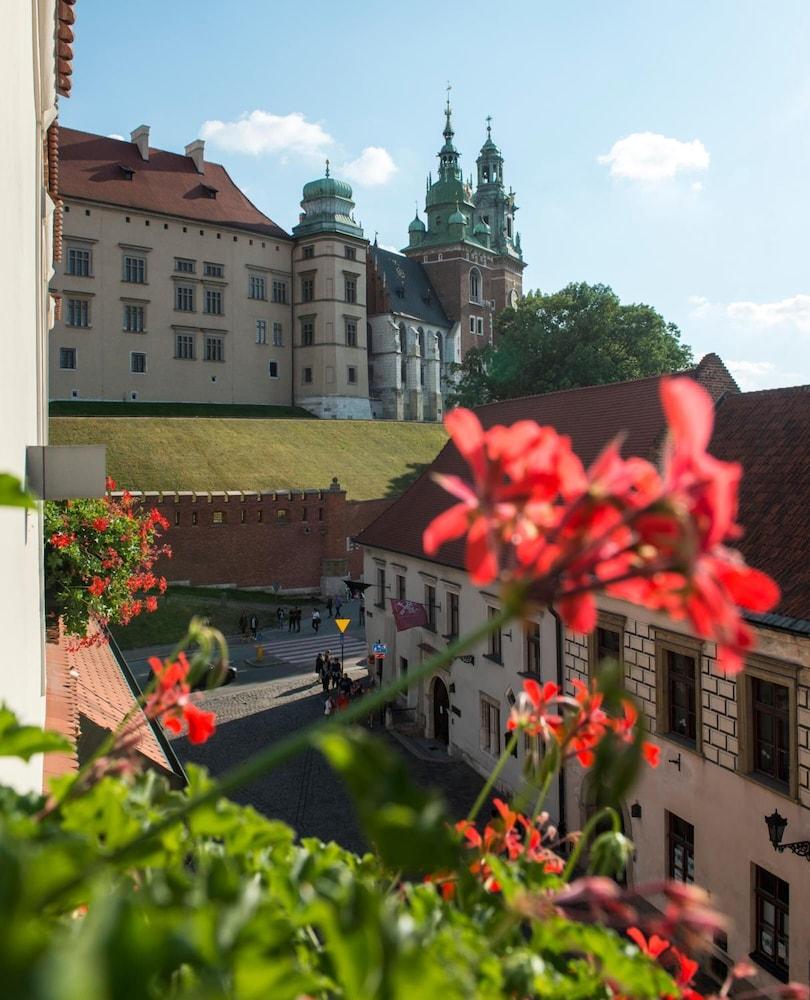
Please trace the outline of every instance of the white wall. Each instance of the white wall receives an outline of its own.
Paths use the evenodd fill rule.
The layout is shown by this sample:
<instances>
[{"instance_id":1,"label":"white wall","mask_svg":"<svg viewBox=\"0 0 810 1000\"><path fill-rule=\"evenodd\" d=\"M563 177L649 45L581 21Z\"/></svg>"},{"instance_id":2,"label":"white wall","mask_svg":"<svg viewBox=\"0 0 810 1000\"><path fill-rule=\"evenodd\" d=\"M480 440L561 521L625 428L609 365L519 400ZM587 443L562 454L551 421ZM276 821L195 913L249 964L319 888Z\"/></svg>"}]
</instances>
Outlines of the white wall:
<instances>
[{"instance_id":1,"label":"white wall","mask_svg":"<svg viewBox=\"0 0 810 1000\"><path fill-rule=\"evenodd\" d=\"M0 168L0 188L5 194L0 203L0 298L4 305L0 327L4 360L0 371L0 470L24 477L26 446L44 443L47 435L45 374L48 313L47 285L51 261L50 202L43 186L43 141L54 112L54 4L48 0L16 0L3 6L3 18L7 49L0 63L0 115L4 137ZM12 707L25 722L41 724L44 720L44 686L42 614L41 521L38 514L0 507L0 550L3 556L0 572L0 632L3 638L3 658L0 667L0 699ZM0 781L25 789L41 788L43 762L37 757L27 765L0 759Z\"/></svg>"}]
</instances>

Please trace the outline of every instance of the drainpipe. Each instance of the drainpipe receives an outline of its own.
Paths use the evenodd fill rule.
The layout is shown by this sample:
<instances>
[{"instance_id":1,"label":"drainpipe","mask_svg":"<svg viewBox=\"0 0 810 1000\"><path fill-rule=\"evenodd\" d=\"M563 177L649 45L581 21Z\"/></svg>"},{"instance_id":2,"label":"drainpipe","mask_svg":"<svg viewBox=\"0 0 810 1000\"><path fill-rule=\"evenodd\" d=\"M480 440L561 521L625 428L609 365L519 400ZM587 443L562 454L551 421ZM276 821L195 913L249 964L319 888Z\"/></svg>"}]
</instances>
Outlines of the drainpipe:
<instances>
[{"instance_id":1,"label":"drainpipe","mask_svg":"<svg viewBox=\"0 0 810 1000\"><path fill-rule=\"evenodd\" d=\"M555 620L556 634L556 682L562 692L564 688L564 628L560 616L553 607L548 607ZM562 837L567 833L566 816L566 796L565 769L562 765L558 777L558 829Z\"/></svg>"}]
</instances>

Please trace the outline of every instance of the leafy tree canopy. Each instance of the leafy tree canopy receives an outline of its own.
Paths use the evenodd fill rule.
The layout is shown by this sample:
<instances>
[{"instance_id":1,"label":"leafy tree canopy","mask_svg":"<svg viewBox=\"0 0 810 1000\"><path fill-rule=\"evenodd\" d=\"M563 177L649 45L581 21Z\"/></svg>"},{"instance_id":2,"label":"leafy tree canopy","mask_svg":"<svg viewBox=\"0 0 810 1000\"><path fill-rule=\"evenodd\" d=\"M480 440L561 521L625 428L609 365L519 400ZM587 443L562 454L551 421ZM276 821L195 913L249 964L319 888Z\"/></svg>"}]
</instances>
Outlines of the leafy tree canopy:
<instances>
[{"instance_id":1,"label":"leafy tree canopy","mask_svg":"<svg viewBox=\"0 0 810 1000\"><path fill-rule=\"evenodd\" d=\"M456 385L451 404L469 406L521 396L631 379L684 370L693 363L691 348L680 341L680 329L667 321L652 307L644 304L622 304L610 286L572 283L554 294L530 293L514 308L505 309L496 319L496 345L472 350L456 368Z\"/></svg>"}]
</instances>

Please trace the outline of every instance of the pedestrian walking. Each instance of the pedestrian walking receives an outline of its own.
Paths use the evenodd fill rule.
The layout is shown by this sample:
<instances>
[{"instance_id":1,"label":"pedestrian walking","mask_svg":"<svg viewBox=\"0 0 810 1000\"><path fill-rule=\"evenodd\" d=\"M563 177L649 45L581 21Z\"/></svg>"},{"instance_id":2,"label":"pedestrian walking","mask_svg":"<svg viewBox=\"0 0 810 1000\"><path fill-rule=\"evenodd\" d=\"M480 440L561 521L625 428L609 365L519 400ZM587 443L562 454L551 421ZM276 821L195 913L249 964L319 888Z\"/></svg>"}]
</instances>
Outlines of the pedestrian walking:
<instances>
[{"instance_id":1,"label":"pedestrian walking","mask_svg":"<svg viewBox=\"0 0 810 1000\"><path fill-rule=\"evenodd\" d=\"M334 617L336 618L340 617L341 611L343 604L343 599L339 594L335 599L334 607L335 609L335 613Z\"/></svg>"},{"instance_id":2,"label":"pedestrian walking","mask_svg":"<svg viewBox=\"0 0 810 1000\"><path fill-rule=\"evenodd\" d=\"M332 685L334 689L338 688L342 675L342 667L340 661L337 657L334 657L332 661Z\"/></svg>"},{"instance_id":3,"label":"pedestrian walking","mask_svg":"<svg viewBox=\"0 0 810 1000\"><path fill-rule=\"evenodd\" d=\"M320 611L316 608L312 612L312 628L316 634L319 630L321 620Z\"/></svg>"},{"instance_id":4,"label":"pedestrian walking","mask_svg":"<svg viewBox=\"0 0 810 1000\"><path fill-rule=\"evenodd\" d=\"M291 608L287 613L288 627L288 632L291 632L295 630L295 609Z\"/></svg>"},{"instance_id":5,"label":"pedestrian walking","mask_svg":"<svg viewBox=\"0 0 810 1000\"><path fill-rule=\"evenodd\" d=\"M248 621L247 616L244 610L243 610L240 616L239 621L239 630L243 640L247 638L248 630Z\"/></svg>"},{"instance_id":6,"label":"pedestrian walking","mask_svg":"<svg viewBox=\"0 0 810 1000\"><path fill-rule=\"evenodd\" d=\"M279 606L276 613L277 623L279 629L283 629L284 623L285 614L283 606Z\"/></svg>"},{"instance_id":7,"label":"pedestrian walking","mask_svg":"<svg viewBox=\"0 0 810 1000\"><path fill-rule=\"evenodd\" d=\"M331 619L333 612L333 599L331 595L328 595L326 601L326 607L328 615Z\"/></svg>"},{"instance_id":8,"label":"pedestrian walking","mask_svg":"<svg viewBox=\"0 0 810 1000\"><path fill-rule=\"evenodd\" d=\"M257 637L258 627L258 618L254 612L250 617L249 623L251 638L255 641Z\"/></svg>"},{"instance_id":9,"label":"pedestrian walking","mask_svg":"<svg viewBox=\"0 0 810 1000\"><path fill-rule=\"evenodd\" d=\"M324 695L328 694L330 683L330 670L328 658L323 664L320 676Z\"/></svg>"},{"instance_id":10,"label":"pedestrian walking","mask_svg":"<svg viewBox=\"0 0 810 1000\"><path fill-rule=\"evenodd\" d=\"M323 671L324 663L324 659L323 654L319 652L316 657L315 664L315 669L316 677L320 680Z\"/></svg>"},{"instance_id":11,"label":"pedestrian walking","mask_svg":"<svg viewBox=\"0 0 810 1000\"><path fill-rule=\"evenodd\" d=\"M330 716L334 712L335 708L335 703L331 695L326 698L324 709L324 716Z\"/></svg>"}]
</instances>

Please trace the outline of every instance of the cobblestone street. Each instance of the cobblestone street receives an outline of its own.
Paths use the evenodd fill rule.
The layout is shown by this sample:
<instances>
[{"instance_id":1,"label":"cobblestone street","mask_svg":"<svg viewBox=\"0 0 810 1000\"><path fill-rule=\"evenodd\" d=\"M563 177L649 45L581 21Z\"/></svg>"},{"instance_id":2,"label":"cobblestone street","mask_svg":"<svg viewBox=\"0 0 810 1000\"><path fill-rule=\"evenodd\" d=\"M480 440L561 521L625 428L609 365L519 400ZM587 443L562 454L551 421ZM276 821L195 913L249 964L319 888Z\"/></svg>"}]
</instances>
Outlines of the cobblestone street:
<instances>
[{"instance_id":1,"label":"cobblestone street","mask_svg":"<svg viewBox=\"0 0 810 1000\"><path fill-rule=\"evenodd\" d=\"M194 746L179 738L172 743L181 761L202 764L216 776L258 751L323 716L324 699L320 683L316 681L313 665L274 658L269 666L251 667L244 661L255 651L252 645L232 648L234 661L239 665L239 676L233 684L205 694L203 704L217 714L217 735L204 745ZM355 821L354 810L345 787L320 754L310 749L232 796L238 801L255 807L264 814L288 822L300 836L313 836L326 841L333 840L357 852L366 847ZM438 762L410 753L399 741L379 728L375 731L403 758L414 781L422 787L437 789L447 801L450 818L461 818L471 806L483 782L480 776L465 764L445 757ZM127 657L139 680L145 678L145 652ZM357 657L345 659L347 672L354 677L366 676L366 668L354 666ZM322 645L336 649L339 645L325 627ZM305 630L298 641L305 647L311 644L312 635ZM363 634L352 628L350 635L356 638Z\"/></svg>"}]
</instances>

